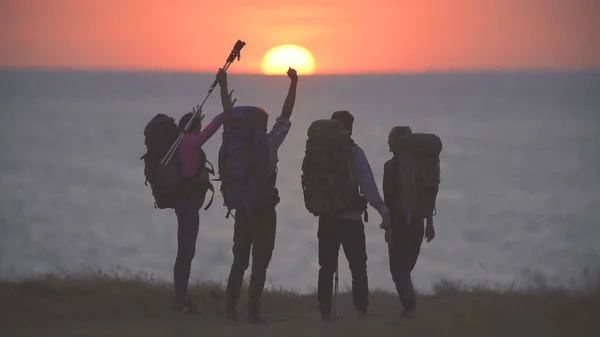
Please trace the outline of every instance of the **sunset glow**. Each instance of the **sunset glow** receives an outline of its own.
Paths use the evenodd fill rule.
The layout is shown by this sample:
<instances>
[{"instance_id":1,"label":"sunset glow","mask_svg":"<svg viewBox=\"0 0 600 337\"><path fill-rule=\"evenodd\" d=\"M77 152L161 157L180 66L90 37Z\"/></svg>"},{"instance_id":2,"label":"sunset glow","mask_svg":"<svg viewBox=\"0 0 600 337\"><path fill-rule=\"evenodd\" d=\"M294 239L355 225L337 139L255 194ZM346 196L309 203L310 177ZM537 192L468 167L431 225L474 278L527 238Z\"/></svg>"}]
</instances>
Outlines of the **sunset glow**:
<instances>
[{"instance_id":1,"label":"sunset glow","mask_svg":"<svg viewBox=\"0 0 600 337\"><path fill-rule=\"evenodd\" d=\"M152 1L128 0L83 1L79 0L22 0L7 2L0 12L0 67L188 71L215 72L224 62L234 43L239 39L247 43L240 60L229 71L236 73L263 73L263 58L270 48L284 44L293 44L309 49L316 61L315 74L384 73L399 72L528 69L563 69L600 68L600 21L596 17L600 10L600 2L593 0L418 0L323 1L231 0L225 2L206 2L194 0Z\"/></svg>"},{"instance_id":2,"label":"sunset glow","mask_svg":"<svg viewBox=\"0 0 600 337\"><path fill-rule=\"evenodd\" d=\"M314 73L315 69L315 61L313 55L305 48L295 45L286 44L275 47L271 49L265 54L261 67L262 73L269 75L285 75L289 67L294 68L301 75L309 75Z\"/></svg>"}]
</instances>

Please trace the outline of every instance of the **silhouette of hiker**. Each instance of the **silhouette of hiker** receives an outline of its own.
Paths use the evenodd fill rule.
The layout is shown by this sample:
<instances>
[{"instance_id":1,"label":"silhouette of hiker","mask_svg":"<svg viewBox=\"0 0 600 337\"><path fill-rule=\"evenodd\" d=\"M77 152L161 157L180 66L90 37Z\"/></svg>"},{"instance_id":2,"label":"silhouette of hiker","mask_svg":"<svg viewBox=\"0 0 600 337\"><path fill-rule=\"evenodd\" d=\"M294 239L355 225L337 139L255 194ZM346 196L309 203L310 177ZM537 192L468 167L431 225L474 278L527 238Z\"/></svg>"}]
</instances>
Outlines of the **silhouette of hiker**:
<instances>
[{"instance_id":1,"label":"silhouette of hiker","mask_svg":"<svg viewBox=\"0 0 600 337\"><path fill-rule=\"evenodd\" d=\"M385 203L390 211L392 218L391 224L385 235L388 244L389 266L401 303L404 309L402 313L403 317L413 317L416 304L416 295L411 278L411 274L419 255L421 245L424 235L429 243L435 236L432 216L427 217L427 225L424 229L424 218L420 216L412 216L407 224L407 215L399 207L402 185L399 176L398 156L403 155L396 145L397 141L403 137L412 134L411 128L407 126L397 126L391 130L388 139L390 150L395 155L384 164L383 190Z\"/></svg>"},{"instance_id":2,"label":"silhouette of hiker","mask_svg":"<svg viewBox=\"0 0 600 337\"><path fill-rule=\"evenodd\" d=\"M353 159L351 173L351 178L356 187L357 199L362 199L362 204L347 211L337 214L319 216L318 231L318 256L320 268L318 279L318 298L320 310L323 320L329 320L332 308L333 277L336 271L340 245L342 246L348 262L352 277L353 302L359 316L365 315L368 307L368 297L369 293L367 271L367 256L364 224L361 215L366 209L366 201L378 211L382 218L384 227L390 223L388 210L378 191L369 162L363 151L358 145L354 144L352 151ZM352 134L354 118L349 111L338 111L333 113L331 119L341 121L346 129Z\"/></svg>"},{"instance_id":3,"label":"silhouette of hiker","mask_svg":"<svg viewBox=\"0 0 600 337\"><path fill-rule=\"evenodd\" d=\"M276 206L280 201L276 185L276 177L279 148L285 139L291 127L290 117L294 108L298 78L296 71L290 68L287 73L291 81L281 114L277 119L271 131L266 134L268 113L259 107L235 107L232 113L232 121L230 127L226 124L224 128L223 144L220 153L219 172L224 201L229 210L235 209L235 214L233 254L234 258L228 279L226 301L226 320L238 321L237 304L242 286L244 274L249 265L250 256L252 252L252 268L249 289L248 318L251 323L265 323L260 312L260 302L266 278L266 272L271 259L275 243L276 229ZM260 195L248 195L241 191L248 191L249 185ZM227 82L221 84L222 97L227 94ZM246 168L244 178L239 178L240 167ZM267 177L259 186L253 183L261 180L263 176ZM235 172L238 177L230 177L231 172ZM235 205L247 205L238 209ZM243 153L238 152L241 146ZM261 197L262 193L269 196ZM268 171L264 175L263 170Z\"/></svg>"},{"instance_id":4,"label":"silhouette of hiker","mask_svg":"<svg viewBox=\"0 0 600 337\"><path fill-rule=\"evenodd\" d=\"M202 145L211 138L221 126L230 112L230 108L219 114L202 130L202 123L203 115L197 114L183 138L178 149L180 167L183 177L190 180L190 184L186 194L175 208L178 223L177 236L178 247L174 270L175 310L185 313L198 314L198 310L188 297L187 293L192 260L195 254L195 249L199 226L199 212L205 200L206 193L210 184L208 170L200 165L207 158L202 150ZM182 132L193 116L191 112L186 114L180 119L178 126ZM223 75L219 75L219 79L223 81ZM229 94L226 98L230 101L231 97Z\"/></svg>"}]
</instances>

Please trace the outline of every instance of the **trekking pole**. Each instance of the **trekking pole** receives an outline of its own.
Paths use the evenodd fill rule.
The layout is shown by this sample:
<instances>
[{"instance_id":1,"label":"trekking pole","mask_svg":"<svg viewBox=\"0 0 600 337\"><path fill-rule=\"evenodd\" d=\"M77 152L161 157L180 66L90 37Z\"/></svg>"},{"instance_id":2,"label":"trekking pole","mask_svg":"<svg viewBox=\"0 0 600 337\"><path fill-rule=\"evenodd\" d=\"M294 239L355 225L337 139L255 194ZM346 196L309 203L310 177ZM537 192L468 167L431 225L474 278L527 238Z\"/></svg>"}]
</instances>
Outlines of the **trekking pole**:
<instances>
[{"instance_id":1,"label":"trekking pole","mask_svg":"<svg viewBox=\"0 0 600 337\"><path fill-rule=\"evenodd\" d=\"M212 93L214 89L218 83L218 77L213 83L208 92L206 96L200 105L198 105L196 109L193 109L193 114L192 116L176 140L160 163L161 165L166 166L172 157L179 145L185 133L188 130L197 114L201 111L204 104ZM239 39L234 46L222 69L226 71L236 58L239 60L241 55L241 49L247 44Z\"/></svg>"},{"instance_id":2,"label":"trekking pole","mask_svg":"<svg viewBox=\"0 0 600 337\"><path fill-rule=\"evenodd\" d=\"M339 274L339 270L338 261L336 261L336 270L334 279L335 279L334 291L333 306L333 315L332 320L335 321L337 320L337 298L338 294Z\"/></svg>"}]
</instances>

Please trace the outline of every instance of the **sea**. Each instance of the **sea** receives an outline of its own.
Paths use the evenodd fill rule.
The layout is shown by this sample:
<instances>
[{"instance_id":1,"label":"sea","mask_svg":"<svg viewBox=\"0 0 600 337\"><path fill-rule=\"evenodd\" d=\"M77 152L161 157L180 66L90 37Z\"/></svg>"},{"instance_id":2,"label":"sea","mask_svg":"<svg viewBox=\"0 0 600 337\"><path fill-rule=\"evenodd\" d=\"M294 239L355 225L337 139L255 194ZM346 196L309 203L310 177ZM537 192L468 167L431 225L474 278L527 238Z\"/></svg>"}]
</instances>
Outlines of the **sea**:
<instances>
[{"instance_id":1,"label":"sea","mask_svg":"<svg viewBox=\"0 0 600 337\"><path fill-rule=\"evenodd\" d=\"M441 158L442 176L435 219L436 238L424 243L412 277L418 291L430 292L440 280L460 281L464 284L526 287L535 282L576 288L583 276L600 270L600 71L532 72L438 73L379 75L300 76L290 132L279 151L278 187L281 193L275 249L268 271L268 285L308 294L316 289L318 270L317 219L305 209L300 182L300 168L309 124L316 119L329 118L334 110L349 110L355 117L353 138L365 151L381 192L383 164L390 158L386 138L393 125L408 125L416 132L436 133L444 143ZM176 219L173 210L155 210L150 188L144 184L142 156L145 152L143 131L147 121L160 112L178 119L206 97L215 74L26 70L3 69L0 74L0 279L17 279L42 273L89 270L128 271L170 281L176 253ZM193 281L225 281L232 261L233 218L227 219L217 181L213 206L200 214L200 227L191 277ZM281 112L289 81L287 77L231 74L228 81L238 105L258 105L269 111L269 127ZM366 232L370 289L394 290L385 243L378 213L370 206ZM221 111L218 87L204 104L205 124ZM204 146L210 161L215 164L221 140L221 129ZM340 253L340 286L343 291L352 285L346 257Z\"/></svg>"}]
</instances>

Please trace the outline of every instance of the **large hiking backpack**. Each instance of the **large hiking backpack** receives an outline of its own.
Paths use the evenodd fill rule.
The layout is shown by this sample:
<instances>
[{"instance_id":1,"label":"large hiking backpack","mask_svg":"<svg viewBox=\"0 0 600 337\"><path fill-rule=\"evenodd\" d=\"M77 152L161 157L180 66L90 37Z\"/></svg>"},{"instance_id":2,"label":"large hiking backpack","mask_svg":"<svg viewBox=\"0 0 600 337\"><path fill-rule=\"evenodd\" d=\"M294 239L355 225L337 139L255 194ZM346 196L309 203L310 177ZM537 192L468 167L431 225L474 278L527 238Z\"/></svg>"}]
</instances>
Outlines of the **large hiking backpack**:
<instances>
[{"instance_id":1,"label":"large hiking backpack","mask_svg":"<svg viewBox=\"0 0 600 337\"><path fill-rule=\"evenodd\" d=\"M231 114L223 123L223 139L219 154L218 168L219 174L218 179L221 183L221 192L224 200L224 204L228 210L226 217L230 215L232 210L244 209L248 210L254 207L276 203L273 199L274 183L273 179L274 175L270 163L270 146L266 131L266 114L262 109L252 106L237 106L232 109Z\"/></svg>"},{"instance_id":2,"label":"large hiking backpack","mask_svg":"<svg viewBox=\"0 0 600 337\"><path fill-rule=\"evenodd\" d=\"M148 151L141 158L144 162L144 174L146 179L145 184L150 186L155 202L155 208L161 209L174 208L185 195L186 197L191 181L183 177L181 172L178 151L175 152L165 167L160 164L163 159L180 134L180 131L177 126L174 119L164 114L156 114L144 128L145 144ZM206 154L200 149L201 158L198 166L204 168L207 162ZM207 182L207 189L212 190L212 186ZM209 207L212 202L212 198L211 200L205 209Z\"/></svg>"},{"instance_id":3,"label":"large hiking backpack","mask_svg":"<svg viewBox=\"0 0 600 337\"><path fill-rule=\"evenodd\" d=\"M440 138L434 134L420 133L413 133L398 140L397 145L397 149L395 149L398 172L398 183L400 184L399 209L401 213L407 216L407 222L410 223L411 219L415 217L425 218L430 216L434 216L436 211L436 199L439 191L440 177L440 154L442 150L442 143Z\"/></svg>"},{"instance_id":4,"label":"large hiking backpack","mask_svg":"<svg viewBox=\"0 0 600 337\"><path fill-rule=\"evenodd\" d=\"M315 120L309 127L305 153L302 165L301 181L306 209L315 216L332 214L351 209L360 197L357 186L351 178L351 170L353 162L352 150L355 145L342 122L331 119ZM366 210L366 202L364 202L364 210Z\"/></svg>"}]
</instances>

